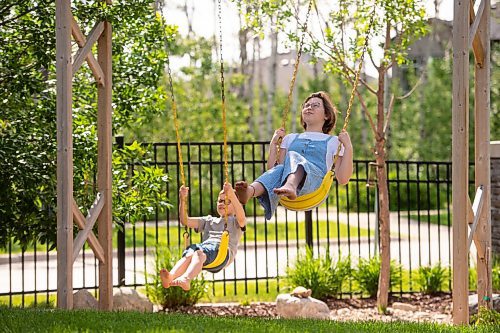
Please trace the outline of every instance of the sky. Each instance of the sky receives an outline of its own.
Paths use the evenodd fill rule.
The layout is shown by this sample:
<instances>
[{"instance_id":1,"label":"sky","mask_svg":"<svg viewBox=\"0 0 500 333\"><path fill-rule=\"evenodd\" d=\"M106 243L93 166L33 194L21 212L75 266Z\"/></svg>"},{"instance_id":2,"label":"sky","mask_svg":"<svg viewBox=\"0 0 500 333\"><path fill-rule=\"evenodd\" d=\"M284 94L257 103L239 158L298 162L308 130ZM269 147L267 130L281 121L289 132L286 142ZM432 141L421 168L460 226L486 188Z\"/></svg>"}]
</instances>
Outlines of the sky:
<instances>
[{"instance_id":1,"label":"sky","mask_svg":"<svg viewBox=\"0 0 500 333\"><path fill-rule=\"evenodd\" d=\"M164 13L166 20L169 24L174 24L179 26L179 30L182 35L186 35L188 31L187 19L183 10L178 8L187 2L189 10L192 14L193 31L196 35L203 36L207 38L213 38L214 32L217 29L217 39L219 31L217 11L217 0L168 0L166 4ZM238 11L235 3L227 0L221 0L222 8L222 22L223 56L226 61L232 61L237 62L239 59L239 44L237 36L238 30L240 25ZM453 20L453 0L441 0L437 17L443 20ZM434 7L434 0L423 0L425 4L428 17L436 17L436 13ZM188 64L188 58L183 59L172 59L172 67L174 71L178 68ZM311 14L309 28L312 32L317 31L319 34L319 27L317 19L315 21L315 15ZM270 44L269 40L264 40L262 47L262 57L267 57L270 53ZM317 0L318 8L327 8L331 6L332 0ZM277 52L286 52L287 50L283 45L279 45ZM281 44L287 38L283 34L279 38L279 44ZM368 67L365 69L369 75L375 69Z\"/></svg>"}]
</instances>

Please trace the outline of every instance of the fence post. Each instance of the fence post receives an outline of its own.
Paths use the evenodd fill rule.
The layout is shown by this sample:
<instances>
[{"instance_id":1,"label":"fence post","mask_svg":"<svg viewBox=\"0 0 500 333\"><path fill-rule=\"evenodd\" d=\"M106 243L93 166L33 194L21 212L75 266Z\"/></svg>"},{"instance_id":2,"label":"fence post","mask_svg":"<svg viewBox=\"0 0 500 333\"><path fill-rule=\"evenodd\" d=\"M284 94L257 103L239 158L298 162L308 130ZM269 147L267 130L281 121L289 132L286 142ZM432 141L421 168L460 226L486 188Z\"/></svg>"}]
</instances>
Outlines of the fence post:
<instances>
[{"instance_id":1,"label":"fence post","mask_svg":"<svg viewBox=\"0 0 500 333\"><path fill-rule=\"evenodd\" d=\"M117 249L118 271L118 286L125 286L125 221L119 221L119 226L117 234ZM124 136L116 136L115 138L118 149L123 149L124 145Z\"/></svg>"},{"instance_id":2,"label":"fence post","mask_svg":"<svg viewBox=\"0 0 500 333\"><path fill-rule=\"evenodd\" d=\"M306 244L311 250L313 249L313 245L312 224L312 211L305 211L305 232Z\"/></svg>"}]
</instances>

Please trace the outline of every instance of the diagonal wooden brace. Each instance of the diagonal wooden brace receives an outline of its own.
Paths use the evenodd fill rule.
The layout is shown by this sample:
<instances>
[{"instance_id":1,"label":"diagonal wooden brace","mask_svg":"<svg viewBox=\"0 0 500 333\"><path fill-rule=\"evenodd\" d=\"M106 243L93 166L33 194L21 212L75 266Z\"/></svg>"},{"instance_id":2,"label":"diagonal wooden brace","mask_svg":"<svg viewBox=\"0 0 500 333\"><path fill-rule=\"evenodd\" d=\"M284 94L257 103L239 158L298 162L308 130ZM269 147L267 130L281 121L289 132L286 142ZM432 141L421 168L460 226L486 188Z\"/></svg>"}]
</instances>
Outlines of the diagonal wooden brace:
<instances>
[{"instance_id":1,"label":"diagonal wooden brace","mask_svg":"<svg viewBox=\"0 0 500 333\"><path fill-rule=\"evenodd\" d=\"M485 1L481 0L481 2L477 12L475 15L474 19L469 31L469 50L472 46L472 42L474 38L476 35L479 24L481 20L485 5ZM471 9L473 10L473 8L471 5Z\"/></svg>"},{"instance_id":2,"label":"diagonal wooden brace","mask_svg":"<svg viewBox=\"0 0 500 333\"><path fill-rule=\"evenodd\" d=\"M83 63L88 57L92 50L93 45L94 45L102 33L104 29L104 22L99 22L94 26L89 34L85 43L77 52L74 59L72 66L73 77Z\"/></svg>"},{"instance_id":3,"label":"diagonal wooden brace","mask_svg":"<svg viewBox=\"0 0 500 333\"><path fill-rule=\"evenodd\" d=\"M474 34L469 34L469 50L472 43L473 50L475 57L476 65L482 68L484 63L485 57L484 47L479 35L475 31ZM472 29L469 30L470 33L472 33L477 20L477 26L478 26L480 21L482 18L482 14L484 10L484 0L482 1L478 10L478 15L475 14L474 9L474 4L473 0L470 0L469 13L469 23L472 24ZM476 26L475 30L478 31Z\"/></svg>"},{"instance_id":4,"label":"diagonal wooden brace","mask_svg":"<svg viewBox=\"0 0 500 333\"><path fill-rule=\"evenodd\" d=\"M473 239L475 244L480 258L484 258L486 253L481 242L476 237L475 233L479 220L484 201L483 188L482 184L477 188L472 209L474 218L471 225L469 224L471 230L468 237L468 246L469 252Z\"/></svg>"},{"instance_id":5,"label":"diagonal wooden brace","mask_svg":"<svg viewBox=\"0 0 500 333\"><path fill-rule=\"evenodd\" d=\"M88 53L86 59L89 66L95 78L98 85L105 86L104 74L101 67L97 61L92 53ZM77 44L81 48L83 48L86 42L86 39L79 27L78 24L73 16L71 16L72 21L71 19L72 34ZM73 75L75 73L73 70Z\"/></svg>"},{"instance_id":6,"label":"diagonal wooden brace","mask_svg":"<svg viewBox=\"0 0 500 333\"><path fill-rule=\"evenodd\" d=\"M75 239L73 249L73 260L74 262L86 240L87 240L96 257L98 258L101 263L105 263L104 251L97 238L92 231L92 229L104 205L104 201L103 196L98 196L94 202L88 214L87 218L84 217L75 201L73 199L73 218L80 230L80 231Z\"/></svg>"}]
</instances>

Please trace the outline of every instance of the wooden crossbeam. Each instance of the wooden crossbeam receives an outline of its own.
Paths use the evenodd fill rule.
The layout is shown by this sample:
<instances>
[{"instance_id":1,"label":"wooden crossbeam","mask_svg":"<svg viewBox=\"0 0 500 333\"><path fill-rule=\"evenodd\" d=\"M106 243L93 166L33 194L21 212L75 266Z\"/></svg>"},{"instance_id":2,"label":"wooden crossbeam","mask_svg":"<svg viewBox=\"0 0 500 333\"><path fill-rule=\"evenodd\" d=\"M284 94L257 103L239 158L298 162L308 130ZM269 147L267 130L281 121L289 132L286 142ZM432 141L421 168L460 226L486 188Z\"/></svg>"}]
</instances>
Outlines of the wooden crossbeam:
<instances>
[{"instance_id":1,"label":"wooden crossbeam","mask_svg":"<svg viewBox=\"0 0 500 333\"><path fill-rule=\"evenodd\" d=\"M104 205L104 201L101 196L96 205L92 207L100 206L97 214L90 212L88 220L84 217L75 201L73 199L73 214L74 220L78 227L83 231L88 225L90 230L86 231L88 238L84 237L84 241L87 240L96 257L98 258L101 263L105 263L104 251L96 236L91 232L93 225L97 219ZM73 249L73 258L75 258L75 246ZM94 220L91 224L88 222Z\"/></svg>"},{"instance_id":2,"label":"wooden crossbeam","mask_svg":"<svg viewBox=\"0 0 500 333\"><path fill-rule=\"evenodd\" d=\"M473 39L469 34L469 50L472 42L472 46L475 57L476 64L481 68L483 67L484 59L485 58L483 45L479 35L474 32ZM474 5L473 0L470 0L469 13L469 23L474 25L476 20L478 20L478 26L481 19L482 19L482 15L476 15L474 11ZM484 0L482 0L480 7L482 6L481 12L484 11ZM477 32L477 27L476 30Z\"/></svg>"},{"instance_id":3,"label":"wooden crossbeam","mask_svg":"<svg viewBox=\"0 0 500 333\"><path fill-rule=\"evenodd\" d=\"M104 29L104 22L99 22L94 26L88 36L84 46L79 49L75 55L72 68L73 77L85 60L91 52L93 46L102 33Z\"/></svg>"},{"instance_id":4,"label":"wooden crossbeam","mask_svg":"<svg viewBox=\"0 0 500 333\"><path fill-rule=\"evenodd\" d=\"M474 216L473 223L469 225L471 229L468 238L468 247L469 251L474 238L476 247L480 256L483 257L485 253L481 243L477 239L475 233L483 205L484 201L483 191L483 187L482 185L477 188L476 193L472 207L473 214Z\"/></svg>"},{"instance_id":5,"label":"wooden crossbeam","mask_svg":"<svg viewBox=\"0 0 500 333\"><path fill-rule=\"evenodd\" d=\"M92 53L88 53L86 59L89 66L95 78L98 85L105 86L104 75L101 67L97 61ZM75 16L71 16L71 21L72 33L73 37L77 43L80 48L84 47L86 40L85 36L80 29L74 17Z\"/></svg>"},{"instance_id":6,"label":"wooden crossbeam","mask_svg":"<svg viewBox=\"0 0 500 333\"><path fill-rule=\"evenodd\" d=\"M479 26L480 20L481 20L485 5L485 0L482 0L479 7L469 31L469 50L472 46L472 41L475 36L476 36L477 30Z\"/></svg>"},{"instance_id":7,"label":"wooden crossbeam","mask_svg":"<svg viewBox=\"0 0 500 333\"><path fill-rule=\"evenodd\" d=\"M96 199L90 209L88 214L86 218L86 222L84 228L80 230L77 236L74 241L73 250L73 261L75 261L79 253L88 237L89 233L91 232L94 225L97 220L97 218L101 212L104 205L104 201L103 197L98 194Z\"/></svg>"}]
</instances>

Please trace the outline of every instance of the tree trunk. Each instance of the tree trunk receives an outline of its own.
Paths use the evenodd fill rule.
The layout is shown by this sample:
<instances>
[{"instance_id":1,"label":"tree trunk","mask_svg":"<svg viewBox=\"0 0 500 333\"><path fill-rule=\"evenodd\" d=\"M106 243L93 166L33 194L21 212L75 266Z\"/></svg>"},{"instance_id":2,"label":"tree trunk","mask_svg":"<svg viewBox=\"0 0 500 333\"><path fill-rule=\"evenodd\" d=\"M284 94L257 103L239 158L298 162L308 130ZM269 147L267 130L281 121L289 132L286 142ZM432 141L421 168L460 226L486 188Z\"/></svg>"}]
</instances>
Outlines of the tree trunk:
<instances>
[{"instance_id":1,"label":"tree trunk","mask_svg":"<svg viewBox=\"0 0 500 333\"><path fill-rule=\"evenodd\" d=\"M255 135L258 133L254 133L254 113L255 115L254 108L254 83L256 63L257 60L256 55L258 38L254 38L253 42L252 51L252 59L249 73L248 88L249 113L247 121L248 128L248 132L253 135Z\"/></svg>"},{"instance_id":2,"label":"tree trunk","mask_svg":"<svg viewBox=\"0 0 500 333\"><path fill-rule=\"evenodd\" d=\"M261 61L261 43L260 38L257 39L258 53L258 57L260 65L258 67L258 90L259 94L258 101L258 109L259 107L258 118L259 140L265 140L265 129L264 106L264 96L263 73L262 73L264 65Z\"/></svg>"},{"instance_id":3,"label":"tree trunk","mask_svg":"<svg viewBox=\"0 0 500 333\"><path fill-rule=\"evenodd\" d=\"M240 50L240 71L243 76L246 76L246 70L248 62L247 50L248 34L248 28L244 28L243 26L241 14L240 15L240 28L238 33ZM245 85L246 80L244 79L238 91L238 98L244 98L247 96L246 91L246 83Z\"/></svg>"},{"instance_id":4,"label":"tree trunk","mask_svg":"<svg viewBox=\"0 0 500 333\"><path fill-rule=\"evenodd\" d=\"M380 249L381 263L377 296L377 305L380 313L385 313L388 305L388 296L390 284L390 224L388 187L385 161L386 163L384 124L385 119L384 108L384 102L385 66L381 65L379 69L377 98L378 102L377 107L377 133L375 151L377 167L377 171L379 198L379 207Z\"/></svg>"}]
</instances>

